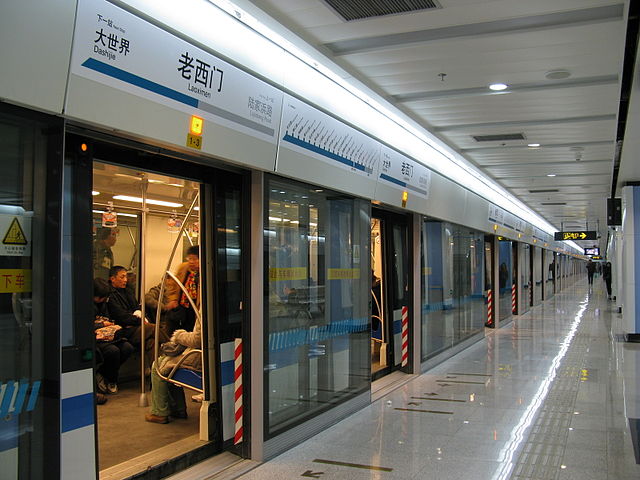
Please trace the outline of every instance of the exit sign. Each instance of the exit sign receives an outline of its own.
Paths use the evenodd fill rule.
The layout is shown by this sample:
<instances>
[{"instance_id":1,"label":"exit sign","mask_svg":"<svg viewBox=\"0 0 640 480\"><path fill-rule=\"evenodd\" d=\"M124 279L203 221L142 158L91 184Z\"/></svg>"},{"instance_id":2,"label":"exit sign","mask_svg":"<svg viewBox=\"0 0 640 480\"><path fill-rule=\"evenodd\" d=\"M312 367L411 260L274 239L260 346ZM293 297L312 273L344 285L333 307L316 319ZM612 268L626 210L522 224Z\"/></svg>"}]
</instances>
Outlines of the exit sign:
<instances>
[{"instance_id":1,"label":"exit sign","mask_svg":"<svg viewBox=\"0 0 640 480\"><path fill-rule=\"evenodd\" d=\"M597 240L597 231L584 231L567 231L555 232L554 236L554 240L558 241L573 240Z\"/></svg>"}]
</instances>

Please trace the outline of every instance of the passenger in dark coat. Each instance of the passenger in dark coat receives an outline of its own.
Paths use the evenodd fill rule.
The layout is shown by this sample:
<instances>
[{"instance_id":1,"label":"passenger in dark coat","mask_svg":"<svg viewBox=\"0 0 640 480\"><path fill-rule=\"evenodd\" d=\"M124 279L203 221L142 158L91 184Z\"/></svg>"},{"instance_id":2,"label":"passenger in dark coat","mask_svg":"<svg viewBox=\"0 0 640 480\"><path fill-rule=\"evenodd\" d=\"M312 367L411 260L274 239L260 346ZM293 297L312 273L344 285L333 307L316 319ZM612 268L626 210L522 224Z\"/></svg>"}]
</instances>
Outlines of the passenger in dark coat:
<instances>
[{"instance_id":1,"label":"passenger in dark coat","mask_svg":"<svg viewBox=\"0 0 640 480\"><path fill-rule=\"evenodd\" d=\"M107 306L108 300L111 289L108 283L100 277L94 280L94 292L93 296L94 306L94 330L96 330L96 348L97 382L98 390L102 393L117 393L118 389L117 385L120 366L126 361L134 350L134 348L121 333L121 331L116 331L113 339L104 340L104 337L100 337L98 330L104 327L111 327L115 323L109 318L109 314Z\"/></svg>"},{"instance_id":2,"label":"passenger in dark coat","mask_svg":"<svg viewBox=\"0 0 640 480\"><path fill-rule=\"evenodd\" d=\"M143 320L145 323L145 350L147 353L147 364L151 365L151 359L150 355L154 345L153 339L154 337L155 325L142 318L142 314L139 303L136 299L132 290L127 287L128 278L126 269L121 266L114 266L110 271L109 276L109 280L111 288L108 305L109 317L118 325L123 326L123 336L127 338L135 347L139 349L141 344L141 327ZM161 331L160 343L167 341L168 339Z\"/></svg>"},{"instance_id":3,"label":"passenger in dark coat","mask_svg":"<svg viewBox=\"0 0 640 480\"><path fill-rule=\"evenodd\" d=\"M595 265L591 260L589 260L586 266L587 271L588 275L588 283L591 287L593 283L593 279L596 266Z\"/></svg>"},{"instance_id":4,"label":"passenger in dark coat","mask_svg":"<svg viewBox=\"0 0 640 480\"><path fill-rule=\"evenodd\" d=\"M116 266L111 268L109 275L109 280L111 288L108 305L109 317L117 324L123 327L125 337L129 338L134 344L140 345L140 326L142 320L140 306L130 289L127 288L127 270L121 266ZM146 325L151 325L148 321Z\"/></svg>"}]
</instances>

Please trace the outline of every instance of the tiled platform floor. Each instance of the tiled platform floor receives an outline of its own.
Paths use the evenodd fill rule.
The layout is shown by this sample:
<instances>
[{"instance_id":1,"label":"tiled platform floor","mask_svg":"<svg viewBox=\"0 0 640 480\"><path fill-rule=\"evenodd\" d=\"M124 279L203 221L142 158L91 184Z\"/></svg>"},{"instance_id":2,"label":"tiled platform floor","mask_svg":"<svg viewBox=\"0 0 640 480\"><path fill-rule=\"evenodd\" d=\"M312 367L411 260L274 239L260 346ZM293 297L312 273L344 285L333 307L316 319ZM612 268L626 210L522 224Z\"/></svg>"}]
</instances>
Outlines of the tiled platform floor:
<instances>
[{"instance_id":1,"label":"tiled platform floor","mask_svg":"<svg viewBox=\"0 0 640 480\"><path fill-rule=\"evenodd\" d=\"M461 479L471 480L536 479L625 480L640 479L640 465L636 464L628 418L640 418L640 345L619 342L619 333L623 332L616 305L608 299L597 281L592 293L583 282L569 288L502 328L488 332L485 339L324 432L240 477L244 480L311 478L330 479Z\"/></svg>"}]
</instances>

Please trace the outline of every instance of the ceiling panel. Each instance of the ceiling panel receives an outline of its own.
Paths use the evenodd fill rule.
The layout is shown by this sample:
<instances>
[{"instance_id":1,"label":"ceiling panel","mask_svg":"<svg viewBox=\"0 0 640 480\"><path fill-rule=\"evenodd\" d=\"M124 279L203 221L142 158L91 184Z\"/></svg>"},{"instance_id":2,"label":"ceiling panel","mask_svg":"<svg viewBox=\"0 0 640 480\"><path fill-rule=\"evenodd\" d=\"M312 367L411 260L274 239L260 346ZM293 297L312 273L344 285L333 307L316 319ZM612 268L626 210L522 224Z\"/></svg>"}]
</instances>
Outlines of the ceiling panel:
<instances>
[{"instance_id":1,"label":"ceiling panel","mask_svg":"<svg viewBox=\"0 0 640 480\"><path fill-rule=\"evenodd\" d=\"M257 0L251 1L326 55L346 72L359 80L431 131L483 171L553 223L570 218L577 222L599 223L605 232L605 200L610 186L620 92L619 80L625 29L620 1L586 0L439 0L442 9L346 22L321 0ZM472 135L523 133L525 140L478 143ZM493 95L486 87L496 81L510 85L511 93ZM550 81L545 75L551 70L566 70L568 78ZM530 193L538 189L559 190L556 192ZM528 148L528 143L540 143L540 148ZM542 205L562 202L568 205Z\"/></svg>"},{"instance_id":2,"label":"ceiling panel","mask_svg":"<svg viewBox=\"0 0 640 480\"><path fill-rule=\"evenodd\" d=\"M499 178L541 176L545 176L552 174L559 176L598 175L603 175L605 176L610 174L610 165L604 165L600 163L589 163L576 162L563 165L544 166L536 165L526 165L522 166L517 164L489 167L485 169L495 178Z\"/></svg>"},{"instance_id":3,"label":"ceiling panel","mask_svg":"<svg viewBox=\"0 0 640 480\"><path fill-rule=\"evenodd\" d=\"M319 24L306 14L306 8L297 7L291 13L284 8L280 0L258 0L251 2L271 12L284 14L292 24L302 28L316 38L325 43L354 38L364 38L376 35L385 35L424 30L426 28L441 28L456 25L464 25L545 14L573 11L618 4L622 3L598 0L547 0L525 1L503 0L499 1L489 0L478 2L445 2L442 9L349 22L336 15L334 21L329 21L325 24ZM304 0L301 4L322 6L330 11L330 7L320 0L310 2ZM302 23L306 17L309 24Z\"/></svg>"},{"instance_id":4,"label":"ceiling panel","mask_svg":"<svg viewBox=\"0 0 640 480\"><path fill-rule=\"evenodd\" d=\"M613 132L615 132L616 124L614 120L604 122L553 124L548 125L526 126L521 127L517 125L513 127L487 128L470 128L464 131L451 131L441 132L440 135L461 148L488 147L501 147L504 142L507 146L526 148L530 144L550 145L572 143L584 143L596 141L610 141ZM485 142L477 142L473 137L480 135L508 134L511 133L523 133L525 140ZM542 147L533 152L535 157L541 157L546 151ZM545 149L549 152L550 148Z\"/></svg>"}]
</instances>

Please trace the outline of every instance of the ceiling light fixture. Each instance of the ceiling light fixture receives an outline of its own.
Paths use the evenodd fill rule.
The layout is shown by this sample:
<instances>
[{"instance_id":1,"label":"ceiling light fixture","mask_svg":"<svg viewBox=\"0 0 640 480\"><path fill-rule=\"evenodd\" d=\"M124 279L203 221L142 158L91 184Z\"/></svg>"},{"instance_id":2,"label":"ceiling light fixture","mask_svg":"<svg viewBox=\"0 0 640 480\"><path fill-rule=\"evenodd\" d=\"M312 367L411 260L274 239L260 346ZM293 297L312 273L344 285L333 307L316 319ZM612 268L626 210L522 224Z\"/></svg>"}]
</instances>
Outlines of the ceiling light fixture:
<instances>
[{"instance_id":1,"label":"ceiling light fixture","mask_svg":"<svg viewBox=\"0 0 640 480\"><path fill-rule=\"evenodd\" d=\"M152 199L146 199L146 203L154 205L178 208L183 206L183 204L179 203L165 201ZM143 199L139 197L136 197L124 195L117 195L113 197L114 200L118 200L131 202L142 203Z\"/></svg>"},{"instance_id":2,"label":"ceiling light fixture","mask_svg":"<svg viewBox=\"0 0 640 480\"><path fill-rule=\"evenodd\" d=\"M101 194L100 193L99 191L92 190L92 196L96 196Z\"/></svg>"},{"instance_id":3,"label":"ceiling light fixture","mask_svg":"<svg viewBox=\"0 0 640 480\"><path fill-rule=\"evenodd\" d=\"M493 91L502 91L507 89L508 87L509 86L503 83L495 83L490 85L489 84L489 89Z\"/></svg>"},{"instance_id":4,"label":"ceiling light fixture","mask_svg":"<svg viewBox=\"0 0 640 480\"><path fill-rule=\"evenodd\" d=\"M540 147L540 143L532 143L527 145L529 146L527 147L534 148Z\"/></svg>"},{"instance_id":5,"label":"ceiling light fixture","mask_svg":"<svg viewBox=\"0 0 640 480\"><path fill-rule=\"evenodd\" d=\"M556 174L547 174L547 177L556 177Z\"/></svg>"}]
</instances>

